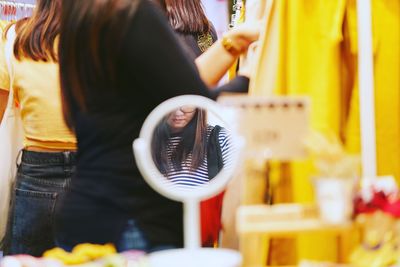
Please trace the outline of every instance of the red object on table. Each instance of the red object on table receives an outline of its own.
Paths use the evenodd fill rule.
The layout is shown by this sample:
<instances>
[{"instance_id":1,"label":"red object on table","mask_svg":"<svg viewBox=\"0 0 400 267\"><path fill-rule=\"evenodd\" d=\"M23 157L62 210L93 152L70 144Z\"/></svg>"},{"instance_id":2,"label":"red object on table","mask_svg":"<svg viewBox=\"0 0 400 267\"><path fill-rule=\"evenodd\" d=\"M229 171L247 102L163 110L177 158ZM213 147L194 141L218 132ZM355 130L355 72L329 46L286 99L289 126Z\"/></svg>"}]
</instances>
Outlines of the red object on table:
<instances>
[{"instance_id":1,"label":"red object on table","mask_svg":"<svg viewBox=\"0 0 400 267\"><path fill-rule=\"evenodd\" d=\"M219 194L209 199L205 200L200 203L201 232L202 247L213 247L217 245L219 241L219 235L222 228L222 223L221 219L223 199L225 191L224 191Z\"/></svg>"}]
</instances>

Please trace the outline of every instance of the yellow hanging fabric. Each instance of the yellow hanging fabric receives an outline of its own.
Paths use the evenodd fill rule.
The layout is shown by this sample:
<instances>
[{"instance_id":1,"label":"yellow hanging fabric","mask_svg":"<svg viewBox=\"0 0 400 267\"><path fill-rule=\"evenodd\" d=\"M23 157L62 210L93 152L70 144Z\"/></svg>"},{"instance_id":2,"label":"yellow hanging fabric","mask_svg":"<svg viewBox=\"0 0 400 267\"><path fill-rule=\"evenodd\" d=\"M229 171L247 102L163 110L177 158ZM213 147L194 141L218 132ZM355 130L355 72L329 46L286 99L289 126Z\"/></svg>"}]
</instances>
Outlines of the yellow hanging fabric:
<instances>
[{"instance_id":1,"label":"yellow hanging fabric","mask_svg":"<svg viewBox=\"0 0 400 267\"><path fill-rule=\"evenodd\" d=\"M10 24L10 22L2 20L0 20L0 31L3 32L3 31L7 25L9 22Z\"/></svg>"},{"instance_id":2,"label":"yellow hanging fabric","mask_svg":"<svg viewBox=\"0 0 400 267\"><path fill-rule=\"evenodd\" d=\"M298 0L294 1L288 0L279 0L272 16L278 16L277 30L274 31L278 38L265 40L262 54L265 58L259 68L269 69L273 66L277 65L277 76L272 80L264 73L258 73L256 78L257 84L249 91L253 95L266 95L270 90L265 88L272 88L276 94L301 95L310 96L312 103L311 124L312 128L322 132L340 134L343 117L341 113L342 98L341 85L341 54L342 29L346 0ZM337 261L337 251L336 240L332 234L317 234L299 235L297 246L297 259L304 258L319 260L326 260ZM281 199L292 199L296 202L305 203L314 201L310 179L312 169L310 161L301 161L292 163L289 171L285 170L292 182L292 190L276 190ZM278 42L278 63L268 50L275 45L269 41ZM270 259L270 264L282 264L281 252L276 252L277 256ZM290 262L296 263L296 258L283 260L285 264ZM293 196L283 196L281 192L289 192L292 191ZM324 246L316 246L316 244L324 244ZM279 250L286 250L289 248L282 248Z\"/></svg>"},{"instance_id":3,"label":"yellow hanging fabric","mask_svg":"<svg viewBox=\"0 0 400 267\"><path fill-rule=\"evenodd\" d=\"M251 13L261 13L261 20L264 28L260 36L259 45L256 50L258 60L254 63L256 71L250 82L250 86L249 91L250 95L261 95L265 96L273 94L276 79L278 74L279 52L279 26L278 28L279 19L278 12L276 12L277 6L278 4L273 0L263 0L261 4L256 8L262 9L262 12L255 10ZM270 82L267 83L263 82L266 80ZM257 14L247 14L246 16Z\"/></svg>"},{"instance_id":4,"label":"yellow hanging fabric","mask_svg":"<svg viewBox=\"0 0 400 267\"><path fill-rule=\"evenodd\" d=\"M295 0L279 0L272 16L277 16L278 40L271 37L264 41L260 69L268 70L273 66L277 66L277 76L273 78L262 70L255 78L256 85L251 87L250 95L268 95L271 87L278 94L310 95L312 102L311 125L313 129L323 132L334 133L346 141L346 146L350 152L360 153L360 140L358 90L356 74L357 28L355 0ZM393 0L372 0L373 23L375 80L377 151L378 171L380 175L394 175L400 181L400 51L400 2ZM319 234L300 237L297 243L297 258L319 259L336 261L338 257L336 241L333 236ZM313 202L312 186L309 179L312 172L311 162L307 161L291 163L290 172L293 196L283 196L280 192L286 190L276 190L280 199L292 199L296 202ZM278 42L278 60L271 55L271 49ZM350 53L346 54L344 46L348 43ZM345 246L348 251L352 247L348 242ZM346 259L347 251L341 251L344 256L342 260ZM273 263L279 263L279 259L271 259ZM317 247L316 244L325 244Z\"/></svg>"},{"instance_id":5,"label":"yellow hanging fabric","mask_svg":"<svg viewBox=\"0 0 400 267\"><path fill-rule=\"evenodd\" d=\"M281 67L281 76L277 79L282 83L276 88L285 94L308 95L311 99L312 106L311 119L311 127L318 131L340 135L341 115L341 70L340 43L342 39L342 26L345 9L345 0L316 0L292 1L288 0L286 12L287 34L284 46L286 49L285 60ZM336 261L338 252L335 237L331 234L317 233L319 234L300 235L298 239L297 248L299 259L305 258L317 260L325 260ZM312 170L311 161L305 162L296 162L292 164L293 198L296 202L313 202L313 195L310 177ZM315 246L315 244L327 244L324 246Z\"/></svg>"},{"instance_id":6,"label":"yellow hanging fabric","mask_svg":"<svg viewBox=\"0 0 400 267\"><path fill-rule=\"evenodd\" d=\"M372 7L374 50L375 107L377 158L378 175L394 175L400 185L400 72L400 1L392 0L371 0ZM350 151L356 152L360 152L360 122L359 105L358 98L359 94L358 83L355 83L352 98L352 102L347 130L347 146ZM351 48L352 53L356 56L358 48L357 45L357 26L356 5L355 0L348 0L348 10L347 15L349 23L349 28Z\"/></svg>"}]
</instances>

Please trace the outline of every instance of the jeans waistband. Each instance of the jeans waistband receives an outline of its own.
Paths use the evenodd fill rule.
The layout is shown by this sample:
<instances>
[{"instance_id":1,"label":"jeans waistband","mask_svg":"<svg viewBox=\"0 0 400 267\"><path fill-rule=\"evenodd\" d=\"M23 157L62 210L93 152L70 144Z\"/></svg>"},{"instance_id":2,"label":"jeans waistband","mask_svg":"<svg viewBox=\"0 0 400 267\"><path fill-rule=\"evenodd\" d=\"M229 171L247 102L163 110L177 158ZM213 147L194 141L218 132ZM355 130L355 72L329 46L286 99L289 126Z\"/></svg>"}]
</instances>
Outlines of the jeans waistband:
<instances>
[{"instance_id":1,"label":"jeans waistband","mask_svg":"<svg viewBox=\"0 0 400 267\"><path fill-rule=\"evenodd\" d=\"M76 163L76 152L69 151L61 152L41 152L22 150L21 162L23 163L34 164L64 164L64 165L68 164L75 165Z\"/></svg>"}]
</instances>

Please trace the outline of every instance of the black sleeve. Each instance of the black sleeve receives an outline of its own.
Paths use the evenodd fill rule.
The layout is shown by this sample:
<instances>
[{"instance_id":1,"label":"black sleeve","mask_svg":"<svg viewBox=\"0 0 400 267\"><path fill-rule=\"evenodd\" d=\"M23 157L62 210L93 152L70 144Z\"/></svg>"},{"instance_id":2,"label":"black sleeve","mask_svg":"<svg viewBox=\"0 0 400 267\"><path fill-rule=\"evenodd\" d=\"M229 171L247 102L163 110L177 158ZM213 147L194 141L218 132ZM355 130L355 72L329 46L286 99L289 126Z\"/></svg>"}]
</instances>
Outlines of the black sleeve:
<instances>
[{"instance_id":1,"label":"black sleeve","mask_svg":"<svg viewBox=\"0 0 400 267\"><path fill-rule=\"evenodd\" d=\"M146 93L150 94L158 100L162 101L178 95L191 94L202 95L208 97L212 97L209 90L200 77L199 73L193 61L189 59L165 17L160 10L147 0L142 0L131 23L124 50L125 61L130 65L127 75L135 77L141 85L139 88L146 88Z\"/></svg>"},{"instance_id":2,"label":"black sleeve","mask_svg":"<svg viewBox=\"0 0 400 267\"><path fill-rule=\"evenodd\" d=\"M216 88L211 92L213 97L214 98L218 97L218 95L224 92L235 93L246 93L248 92L249 84L249 78L248 78L244 76L238 76L234 78L234 79L227 83L223 85Z\"/></svg>"}]
</instances>

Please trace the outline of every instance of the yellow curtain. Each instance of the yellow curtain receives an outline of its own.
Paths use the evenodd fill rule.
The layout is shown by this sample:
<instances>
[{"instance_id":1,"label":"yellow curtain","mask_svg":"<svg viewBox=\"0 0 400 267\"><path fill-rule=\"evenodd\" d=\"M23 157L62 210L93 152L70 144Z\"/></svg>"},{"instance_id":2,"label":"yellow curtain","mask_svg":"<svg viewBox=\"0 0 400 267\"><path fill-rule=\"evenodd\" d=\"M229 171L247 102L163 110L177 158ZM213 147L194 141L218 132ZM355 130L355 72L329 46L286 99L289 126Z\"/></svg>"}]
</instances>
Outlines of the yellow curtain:
<instances>
[{"instance_id":1,"label":"yellow curtain","mask_svg":"<svg viewBox=\"0 0 400 267\"><path fill-rule=\"evenodd\" d=\"M358 153L360 148L359 112L356 70L357 36L356 11L355 0L280 0L275 2L272 17L272 24L275 29L270 29L267 37L262 44L261 59L258 67L259 71L253 81L250 94L255 95L269 95L272 90L276 94L308 95L312 102L311 125L313 129L323 132L336 134L344 140L349 151ZM400 65L399 30L400 20L400 2L396 0L372 0L375 72L377 144L379 175L394 174L399 181L400 167ZM327 233L299 237L297 243L297 258L336 261L341 253L344 260L349 251L338 251L337 240ZM290 199L300 203L310 202L314 201L310 177L312 173L311 161L299 161L291 163L289 172L292 183L292 196L282 196L282 192L291 192L277 188L276 192L281 200ZM351 243L348 239L344 246L347 250L351 249ZM279 257L270 260L271 263L280 263ZM278 72L271 76L267 71ZM297 259L291 259L292 263Z\"/></svg>"},{"instance_id":2,"label":"yellow curtain","mask_svg":"<svg viewBox=\"0 0 400 267\"><path fill-rule=\"evenodd\" d=\"M260 63L258 67L259 72L255 78L250 91L254 95L269 95L271 91L280 94L309 95L312 100L312 106L311 123L313 128L325 132L333 132L339 134L341 122L340 106L341 102L340 55L340 48L342 24L345 10L345 0L298 0L294 1L286 0L275 1L269 32L262 48ZM276 246L272 245L270 264L285 264L296 263L297 258L306 258L320 260L336 260L337 254L336 242L333 236L328 234L311 234L304 237L300 235L297 240L297 245L286 241L287 246L283 247L284 242L279 242ZM291 163L290 170L281 171L281 176L290 175L292 188L288 191L277 186L274 192L276 202L285 202L289 199L302 203L314 201L310 180L311 165L309 161ZM264 72L269 71L278 72L274 76ZM297 248L297 253L284 253ZM284 196L285 192L292 192L293 196ZM316 244L324 244L324 246L316 246Z\"/></svg>"},{"instance_id":3,"label":"yellow curtain","mask_svg":"<svg viewBox=\"0 0 400 267\"><path fill-rule=\"evenodd\" d=\"M342 38L341 30L345 7L345 0L316 0L292 1L288 0L283 3L281 16L284 21L283 28L284 34L281 40L281 55L283 59L280 63L278 81L275 93L283 94L308 95L311 99L312 106L311 119L311 127L322 132L332 132L340 135L341 116L340 112L341 98L340 45ZM337 250L336 241L332 234L317 234L300 235L297 240L297 254L299 259L304 258L319 260L328 260L335 261L337 257ZM293 201L302 203L314 201L310 177L312 168L310 161L293 163L291 176L293 187ZM323 246L316 246L316 244L326 244Z\"/></svg>"}]
</instances>

